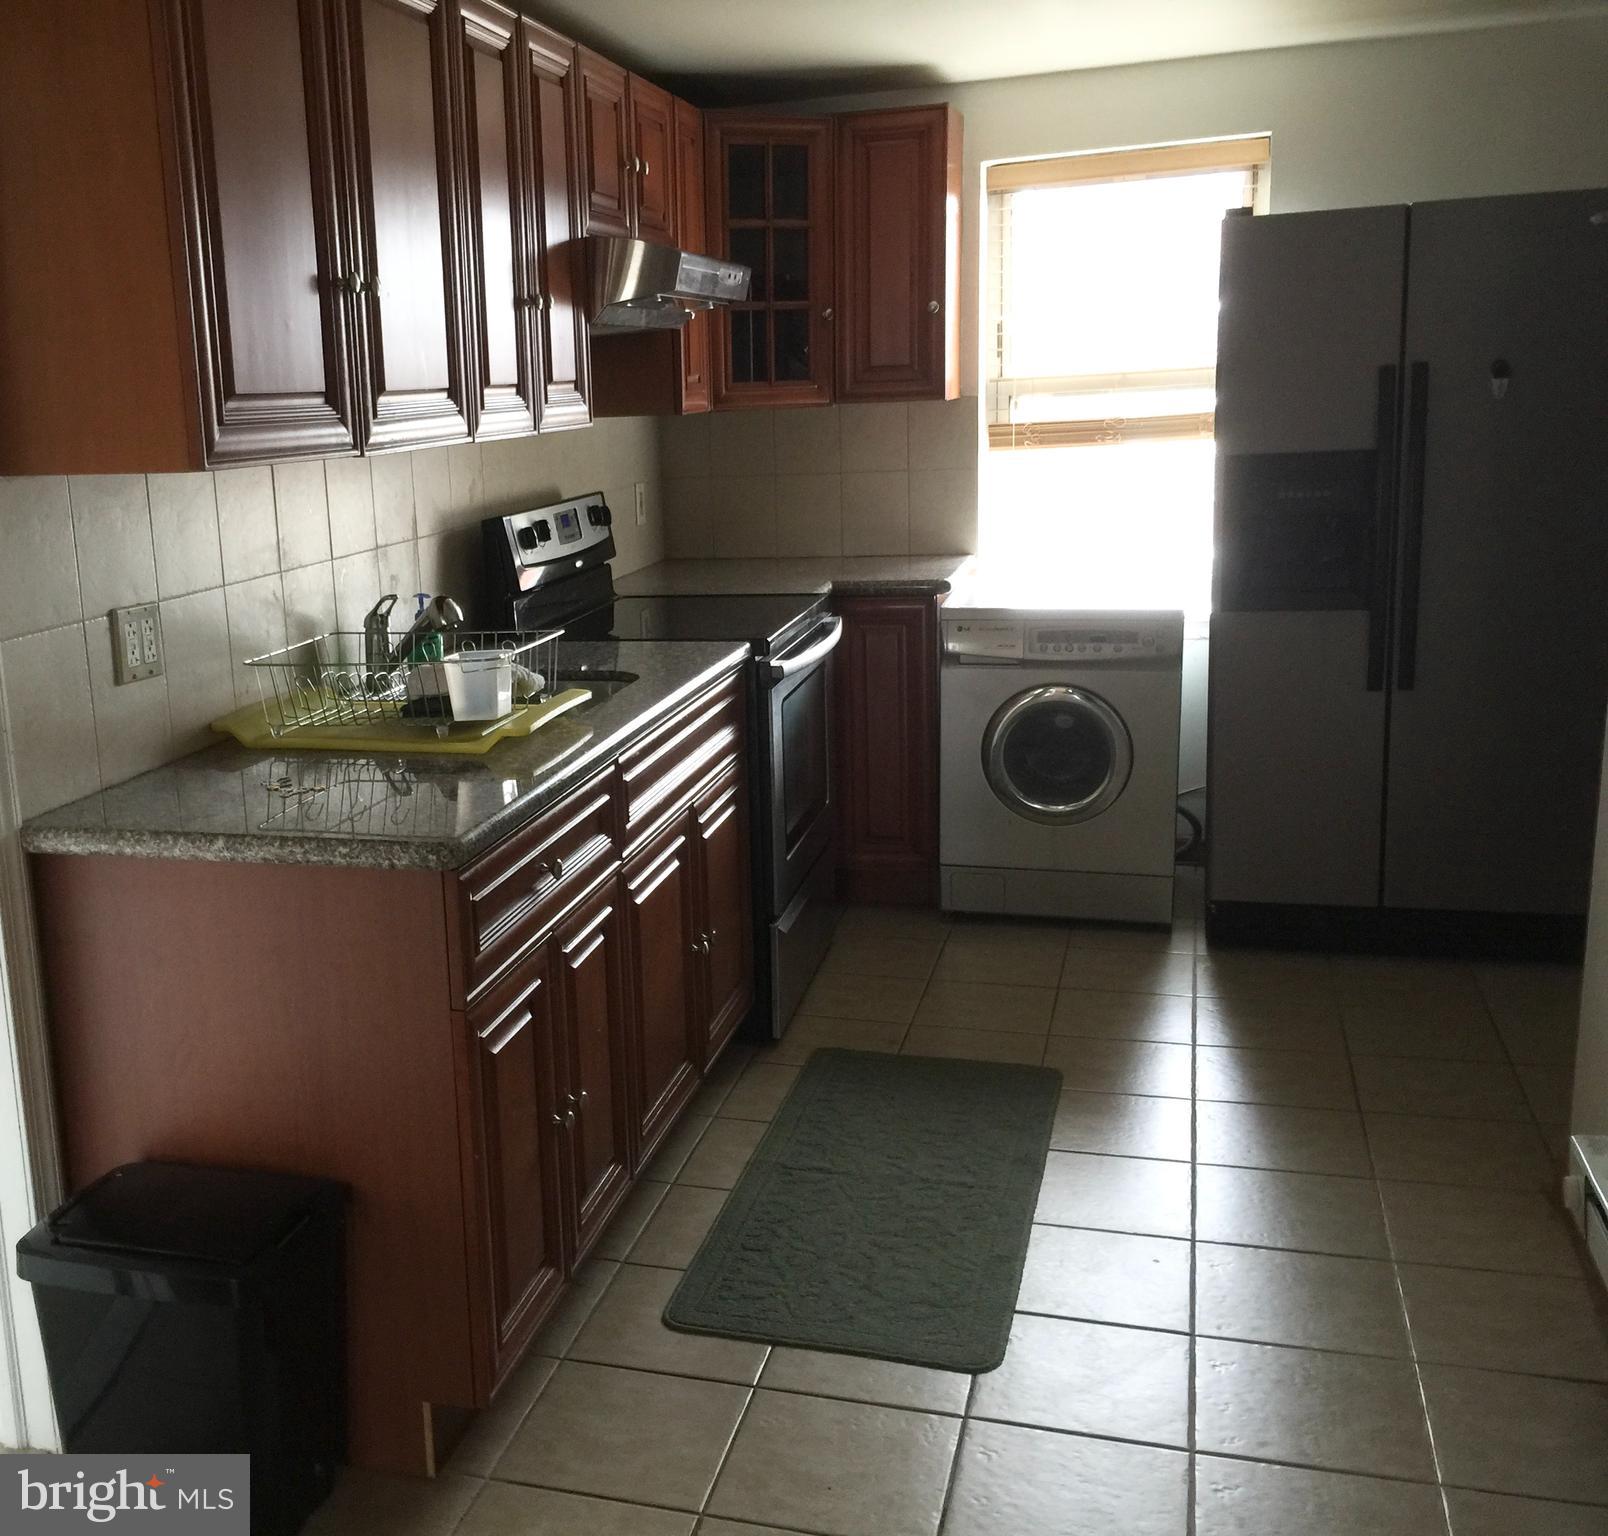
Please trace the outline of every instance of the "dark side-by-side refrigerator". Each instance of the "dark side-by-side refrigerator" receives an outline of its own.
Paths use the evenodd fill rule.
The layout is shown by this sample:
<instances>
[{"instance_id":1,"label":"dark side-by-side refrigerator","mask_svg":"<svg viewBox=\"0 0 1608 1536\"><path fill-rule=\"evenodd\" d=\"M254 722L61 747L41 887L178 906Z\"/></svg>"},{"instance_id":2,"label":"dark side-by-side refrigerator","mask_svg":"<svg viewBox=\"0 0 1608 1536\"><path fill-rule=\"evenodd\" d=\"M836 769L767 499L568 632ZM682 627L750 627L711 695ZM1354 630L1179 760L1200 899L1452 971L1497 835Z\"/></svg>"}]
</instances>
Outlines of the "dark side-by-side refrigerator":
<instances>
[{"instance_id":1,"label":"dark side-by-side refrigerator","mask_svg":"<svg viewBox=\"0 0 1608 1536\"><path fill-rule=\"evenodd\" d=\"M1494 952L1568 950L1580 937L1588 893L1608 672L1608 190L1226 219L1218 372L1216 565L1210 647L1208 928L1215 936L1346 940Z\"/></svg>"}]
</instances>

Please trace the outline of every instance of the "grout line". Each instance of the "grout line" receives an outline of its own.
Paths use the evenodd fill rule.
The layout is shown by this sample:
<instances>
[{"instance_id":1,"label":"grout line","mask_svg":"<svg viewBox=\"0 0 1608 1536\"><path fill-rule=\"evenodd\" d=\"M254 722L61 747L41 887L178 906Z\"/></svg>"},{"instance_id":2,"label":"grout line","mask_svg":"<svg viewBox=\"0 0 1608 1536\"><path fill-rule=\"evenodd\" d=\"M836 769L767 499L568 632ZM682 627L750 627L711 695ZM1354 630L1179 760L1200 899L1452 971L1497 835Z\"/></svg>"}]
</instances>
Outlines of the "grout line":
<instances>
[{"instance_id":1,"label":"grout line","mask_svg":"<svg viewBox=\"0 0 1608 1536\"><path fill-rule=\"evenodd\" d=\"M1199 1206L1199 1092L1198 989L1191 996L1191 1049L1189 1245L1188 1300L1188 1367L1186 1385L1186 1430L1188 1453L1186 1484L1186 1536L1196 1536L1199 1493L1199 1392L1198 1388L1199 1334L1198 1296ZM1201 961L1198 956L1192 962L1192 974L1197 984Z\"/></svg>"},{"instance_id":2,"label":"grout line","mask_svg":"<svg viewBox=\"0 0 1608 1536\"><path fill-rule=\"evenodd\" d=\"M1416 1393L1440 1499L1442 1522L1447 1536L1452 1536L1450 1506L1444 1488L1441 1459L1429 1406L1417 1345L1400 1269L1396 1261L1399 1255L1379 1177L1372 1141L1364 1119L1364 1139L1382 1224L1392 1263L1391 1276L1411 1362ZM1348 1036L1346 1042L1347 1067L1360 1103L1360 1093L1356 1079L1355 1063Z\"/></svg>"}]
</instances>

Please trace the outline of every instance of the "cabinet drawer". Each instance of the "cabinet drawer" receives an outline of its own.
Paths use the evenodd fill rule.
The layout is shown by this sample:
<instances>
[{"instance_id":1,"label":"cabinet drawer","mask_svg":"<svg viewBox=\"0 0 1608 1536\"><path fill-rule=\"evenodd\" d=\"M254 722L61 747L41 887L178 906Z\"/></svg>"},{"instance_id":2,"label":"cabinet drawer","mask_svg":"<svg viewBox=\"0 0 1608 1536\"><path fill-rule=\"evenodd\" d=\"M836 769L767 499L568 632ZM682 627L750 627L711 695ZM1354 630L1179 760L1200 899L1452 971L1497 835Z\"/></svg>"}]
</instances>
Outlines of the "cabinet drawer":
<instances>
[{"instance_id":1,"label":"cabinet drawer","mask_svg":"<svg viewBox=\"0 0 1608 1536\"><path fill-rule=\"evenodd\" d=\"M620 759L623 842L628 850L667 812L689 799L694 790L718 769L742 756L745 736L744 672L738 672L679 714Z\"/></svg>"},{"instance_id":2,"label":"cabinet drawer","mask_svg":"<svg viewBox=\"0 0 1608 1536\"><path fill-rule=\"evenodd\" d=\"M457 908L461 962L456 980L460 999L476 994L582 894L598 872L616 857L615 777L612 768L597 776L457 876Z\"/></svg>"}]
</instances>

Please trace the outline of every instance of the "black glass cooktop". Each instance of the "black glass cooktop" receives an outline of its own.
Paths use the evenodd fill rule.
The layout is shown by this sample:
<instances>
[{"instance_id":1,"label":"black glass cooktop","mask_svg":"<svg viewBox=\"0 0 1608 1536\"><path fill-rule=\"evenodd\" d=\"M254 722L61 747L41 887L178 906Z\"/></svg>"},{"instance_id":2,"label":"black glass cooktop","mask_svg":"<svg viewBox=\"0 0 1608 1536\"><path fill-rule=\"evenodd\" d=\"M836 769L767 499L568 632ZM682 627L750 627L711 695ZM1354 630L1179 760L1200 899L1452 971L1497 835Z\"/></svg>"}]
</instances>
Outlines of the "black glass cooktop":
<instances>
[{"instance_id":1,"label":"black glass cooktop","mask_svg":"<svg viewBox=\"0 0 1608 1536\"><path fill-rule=\"evenodd\" d=\"M760 656L787 644L825 609L826 599L818 593L801 594L665 596L619 597L564 624L566 637L577 639L746 641Z\"/></svg>"}]
</instances>

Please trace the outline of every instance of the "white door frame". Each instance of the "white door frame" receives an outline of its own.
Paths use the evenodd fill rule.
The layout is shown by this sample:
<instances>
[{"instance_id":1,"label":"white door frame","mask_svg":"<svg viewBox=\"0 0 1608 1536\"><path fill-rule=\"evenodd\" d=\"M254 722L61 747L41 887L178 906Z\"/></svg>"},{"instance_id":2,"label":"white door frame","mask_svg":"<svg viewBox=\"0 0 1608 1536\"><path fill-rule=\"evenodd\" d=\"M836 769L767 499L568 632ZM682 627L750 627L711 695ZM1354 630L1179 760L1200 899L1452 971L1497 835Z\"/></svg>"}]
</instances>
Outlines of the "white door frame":
<instances>
[{"instance_id":1,"label":"white door frame","mask_svg":"<svg viewBox=\"0 0 1608 1536\"><path fill-rule=\"evenodd\" d=\"M16 1275L15 1246L19 1238L60 1201L63 1184L41 970L26 861L18 836L18 807L10 746L11 734L4 675L0 671L0 1028L0 1258L6 1278L0 1286L0 1446L56 1450L59 1439L31 1286Z\"/></svg>"}]
</instances>

